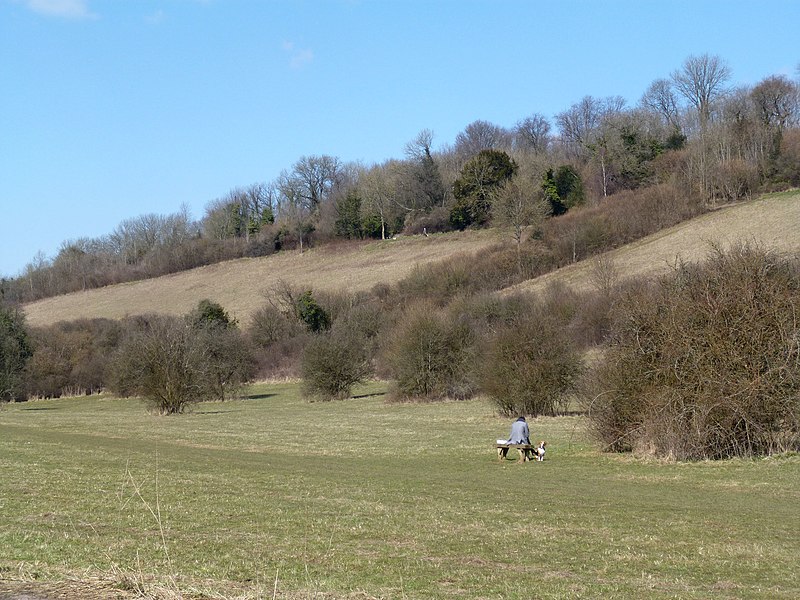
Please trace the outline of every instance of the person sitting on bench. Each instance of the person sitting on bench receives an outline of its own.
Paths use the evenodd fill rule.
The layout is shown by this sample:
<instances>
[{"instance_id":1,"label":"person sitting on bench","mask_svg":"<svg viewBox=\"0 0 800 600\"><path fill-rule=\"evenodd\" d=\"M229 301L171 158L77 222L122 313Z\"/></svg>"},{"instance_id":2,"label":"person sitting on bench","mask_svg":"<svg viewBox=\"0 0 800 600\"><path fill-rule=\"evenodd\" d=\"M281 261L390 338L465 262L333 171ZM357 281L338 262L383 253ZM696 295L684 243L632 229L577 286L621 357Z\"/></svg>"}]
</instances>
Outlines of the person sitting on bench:
<instances>
[{"instance_id":1,"label":"person sitting on bench","mask_svg":"<svg viewBox=\"0 0 800 600\"><path fill-rule=\"evenodd\" d=\"M507 444L530 444L530 437L528 425L524 416L520 416L517 420L512 423L510 435Z\"/></svg>"}]
</instances>

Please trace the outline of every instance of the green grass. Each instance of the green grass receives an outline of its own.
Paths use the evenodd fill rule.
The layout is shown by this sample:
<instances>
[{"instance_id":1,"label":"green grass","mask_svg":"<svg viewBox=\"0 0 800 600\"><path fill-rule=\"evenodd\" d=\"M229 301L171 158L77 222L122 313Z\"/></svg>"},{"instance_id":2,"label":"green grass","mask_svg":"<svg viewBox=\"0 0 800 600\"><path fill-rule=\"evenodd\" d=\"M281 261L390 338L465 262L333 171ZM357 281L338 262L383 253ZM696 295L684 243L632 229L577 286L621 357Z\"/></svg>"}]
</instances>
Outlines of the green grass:
<instances>
[{"instance_id":1,"label":"green grass","mask_svg":"<svg viewBox=\"0 0 800 600\"><path fill-rule=\"evenodd\" d=\"M273 598L288 598L783 598L800 598L800 456L690 464L665 463L598 454L586 440L581 416L531 421L532 437L549 440L547 462L497 461L493 441L508 434L509 420L497 417L485 401L392 405L384 403L383 384L366 385L355 399L331 403L304 402L295 384L254 386L247 400L197 405L191 414L163 418L147 414L139 401L102 397L74 398L8 405L0 411L0 580L113 580L117 585L163 597Z\"/></svg>"}]
</instances>

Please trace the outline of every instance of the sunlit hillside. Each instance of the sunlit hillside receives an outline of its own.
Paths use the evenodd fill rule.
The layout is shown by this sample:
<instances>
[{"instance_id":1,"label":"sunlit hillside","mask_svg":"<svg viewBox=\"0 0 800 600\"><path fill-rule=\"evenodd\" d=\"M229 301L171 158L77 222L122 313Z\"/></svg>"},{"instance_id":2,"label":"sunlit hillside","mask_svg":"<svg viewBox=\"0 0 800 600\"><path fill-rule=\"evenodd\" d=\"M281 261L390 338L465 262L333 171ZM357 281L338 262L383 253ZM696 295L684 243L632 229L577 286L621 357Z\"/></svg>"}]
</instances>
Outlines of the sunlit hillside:
<instances>
[{"instance_id":1,"label":"sunlit hillside","mask_svg":"<svg viewBox=\"0 0 800 600\"><path fill-rule=\"evenodd\" d=\"M29 324L36 326L48 325L59 321L99 317L116 319L131 315L150 313L185 314L194 308L201 299L209 298L223 305L227 311L244 325L248 324L251 314L266 302L264 295L281 281L318 290L368 290L378 283L393 283L410 273L416 266L441 260L460 253L478 251L500 241L500 234L495 231L483 231L424 236L401 236L397 239L350 245L332 245L299 252L285 252L265 257L234 260L171 275L44 299L24 306Z\"/></svg>"},{"instance_id":2,"label":"sunlit hillside","mask_svg":"<svg viewBox=\"0 0 800 600\"><path fill-rule=\"evenodd\" d=\"M254 311L265 302L264 294L282 280L301 286L322 290L368 290L378 283L394 283L419 266L465 252L477 252L503 238L501 233L486 230L429 236L412 236L348 246L329 246L300 253L288 252L262 258L235 260L168 276L41 300L24 307L31 325L46 325L62 320L98 317L115 318L151 312L183 314L194 308L200 299L209 298L220 303L245 326ZM693 261L702 259L715 243L724 247L738 241L753 241L780 252L800 252L800 192L794 191L727 206L608 253L619 279L668 271L679 260ZM589 259L508 289L537 291L556 279L578 288L593 284L596 260Z\"/></svg>"},{"instance_id":3,"label":"sunlit hillside","mask_svg":"<svg viewBox=\"0 0 800 600\"><path fill-rule=\"evenodd\" d=\"M703 260L714 247L728 248L732 244L744 241L759 244L774 251L795 253L800 252L800 192L792 191L724 207L604 254L603 260L613 272L618 281L637 276L651 276L666 272L681 261L692 262ZM524 290L538 292L556 280L579 290L598 283L598 258L582 261L507 289L506 293Z\"/></svg>"}]
</instances>

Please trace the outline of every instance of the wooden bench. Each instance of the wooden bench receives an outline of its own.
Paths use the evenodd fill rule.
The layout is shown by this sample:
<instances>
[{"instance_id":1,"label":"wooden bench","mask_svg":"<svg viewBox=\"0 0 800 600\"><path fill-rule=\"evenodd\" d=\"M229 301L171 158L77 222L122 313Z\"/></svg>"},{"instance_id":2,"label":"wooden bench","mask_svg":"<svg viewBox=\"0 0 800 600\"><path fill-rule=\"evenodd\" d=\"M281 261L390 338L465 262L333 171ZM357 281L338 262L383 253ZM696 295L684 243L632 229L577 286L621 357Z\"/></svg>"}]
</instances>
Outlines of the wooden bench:
<instances>
[{"instance_id":1,"label":"wooden bench","mask_svg":"<svg viewBox=\"0 0 800 600\"><path fill-rule=\"evenodd\" d=\"M517 444L499 443L499 441L496 445L498 457L499 460L504 460L506 457L510 448L514 448L518 450L519 454L518 462L526 462L532 460L534 453L534 449L533 445L527 444Z\"/></svg>"}]
</instances>

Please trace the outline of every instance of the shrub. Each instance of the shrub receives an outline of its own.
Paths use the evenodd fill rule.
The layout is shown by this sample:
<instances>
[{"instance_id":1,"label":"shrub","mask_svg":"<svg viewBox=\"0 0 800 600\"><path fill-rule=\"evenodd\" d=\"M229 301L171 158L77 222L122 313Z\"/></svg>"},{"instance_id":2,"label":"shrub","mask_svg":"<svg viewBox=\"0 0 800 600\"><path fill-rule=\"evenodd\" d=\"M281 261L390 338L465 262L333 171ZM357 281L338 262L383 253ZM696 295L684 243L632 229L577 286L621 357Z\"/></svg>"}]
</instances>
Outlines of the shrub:
<instances>
[{"instance_id":1,"label":"shrub","mask_svg":"<svg viewBox=\"0 0 800 600\"><path fill-rule=\"evenodd\" d=\"M199 358L197 366L200 370L200 377L204 396L221 401L234 397L239 393L243 384L252 379L255 371L255 361L251 347L236 326L224 326L217 323L195 326L191 345L199 347L197 354Z\"/></svg>"},{"instance_id":2,"label":"shrub","mask_svg":"<svg viewBox=\"0 0 800 600\"><path fill-rule=\"evenodd\" d=\"M330 315L317 301L313 296L311 291L307 289L297 300L295 306L296 315L299 320L302 321L311 332L316 333L329 329L331 324L331 319Z\"/></svg>"},{"instance_id":3,"label":"shrub","mask_svg":"<svg viewBox=\"0 0 800 600\"><path fill-rule=\"evenodd\" d=\"M394 397L401 400L413 398L432 399L452 398L461 399L469 397L474 394L476 387L473 380L472 367L476 341L474 332L466 320L438 313L426 302L414 307L403 316L401 323L394 332L387 350L388 360L395 379Z\"/></svg>"},{"instance_id":4,"label":"shrub","mask_svg":"<svg viewBox=\"0 0 800 600\"><path fill-rule=\"evenodd\" d=\"M613 342L596 371L586 396L591 428L606 449L617 451L633 450L676 459L705 459L760 455L800 448L800 331L797 320L800 303L800 273L796 263L750 246L740 245L725 253L716 248L707 262L699 266L684 265L652 287L639 287L627 295L614 326Z\"/></svg>"},{"instance_id":5,"label":"shrub","mask_svg":"<svg viewBox=\"0 0 800 600\"><path fill-rule=\"evenodd\" d=\"M198 305L188 316L191 324L194 327L217 326L225 328L231 327L236 325L236 320L231 318L225 310L220 304L208 299L202 299Z\"/></svg>"},{"instance_id":6,"label":"shrub","mask_svg":"<svg viewBox=\"0 0 800 600\"><path fill-rule=\"evenodd\" d=\"M126 334L115 357L112 372L112 389L121 396L141 396L153 410L161 414L181 413L192 403L207 400L222 400L230 396L252 375L253 363L249 349L236 327L217 324L193 324L191 316L184 318L151 315L131 319L126 324Z\"/></svg>"},{"instance_id":7,"label":"shrub","mask_svg":"<svg viewBox=\"0 0 800 600\"><path fill-rule=\"evenodd\" d=\"M331 331L314 337L306 347L302 359L303 390L306 395L325 400L343 399L349 397L353 386L370 374L370 368L364 339L356 330L346 327L336 327Z\"/></svg>"},{"instance_id":8,"label":"shrub","mask_svg":"<svg viewBox=\"0 0 800 600\"><path fill-rule=\"evenodd\" d=\"M542 306L522 314L508 325L500 329L489 342L481 375L481 387L494 403L500 413L506 416L521 415L554 415L564 408L564 399L574 388L582 368L580 355L574 347L560 319L550 316Z\"/></svg>"},{"instance_id":9,"label":"shrub","mask_svg":"<svg viewBox=\"0 0 800 600\"><path fill-rule=\"evenodd\" d=\"M201 300L197 308L187 316L187 321L195 334L192 343L199 346L202 359L200 365L204 386L212 398L221 401L234 396L245 382L252 378L255 366L251 347L239 331L236 320L231 318L220 304L207 300Z\"/></svg>"},{"instance_id":10,"label":"shrub","mask_svg":"<svg viewBox=\"0 0 800 600\"><path fill-rule=\"evenodd\" d=\"M192 343L195 333L182 318L151 315L133 319L127 324L129 329L116 356L112 386L115 392L122 396L140 395L152 409L160 414L174 414L183 412L189 404L208 398L208 391L204 386L201 367L202 361L200 346Z\"/></svg>"},{"instance_id":11,"label":"shrub","mask_svg":"<svg viewBox=\"0 0 800 600\"><path fill-rule=\"evenodd\" d=\"M268 304L254 312L248 333L255 346L263 349L282 341L295 337L303 332L303 327L297 320L288 317L275 306Z\"/></svg>"}]
</instances>

